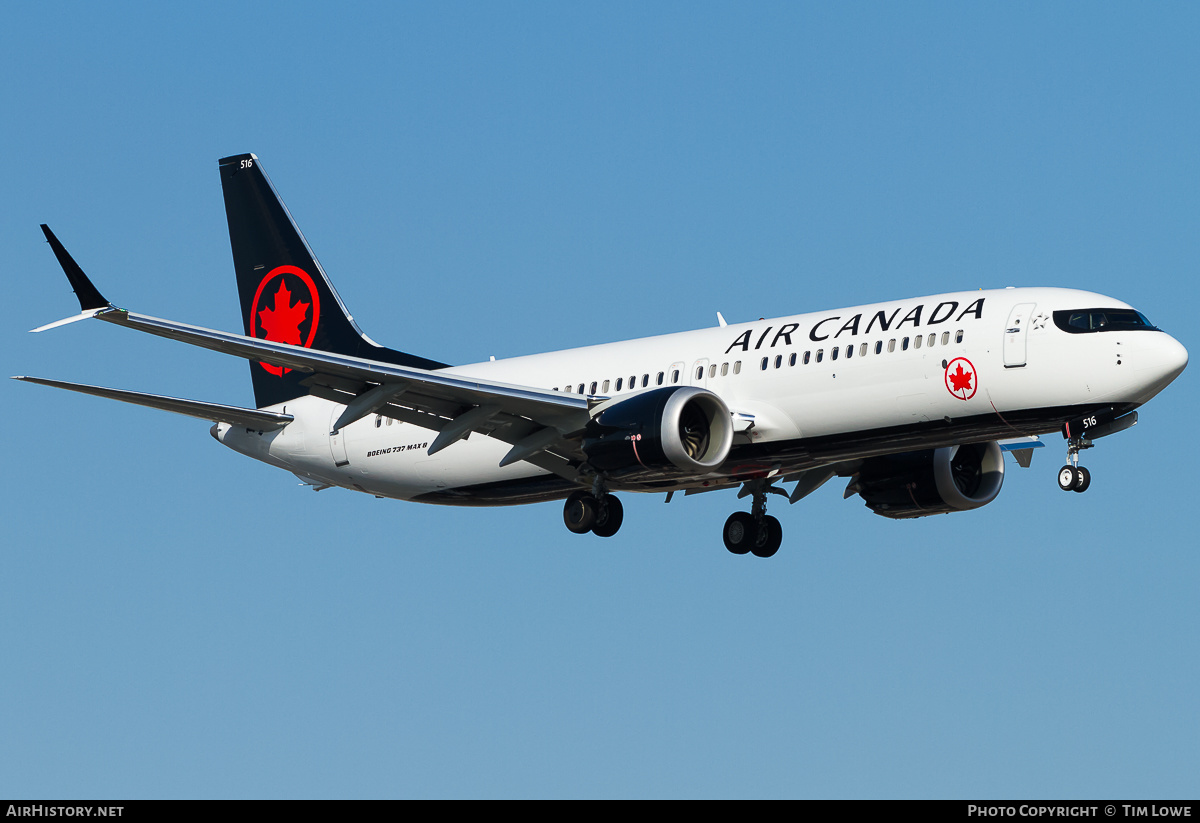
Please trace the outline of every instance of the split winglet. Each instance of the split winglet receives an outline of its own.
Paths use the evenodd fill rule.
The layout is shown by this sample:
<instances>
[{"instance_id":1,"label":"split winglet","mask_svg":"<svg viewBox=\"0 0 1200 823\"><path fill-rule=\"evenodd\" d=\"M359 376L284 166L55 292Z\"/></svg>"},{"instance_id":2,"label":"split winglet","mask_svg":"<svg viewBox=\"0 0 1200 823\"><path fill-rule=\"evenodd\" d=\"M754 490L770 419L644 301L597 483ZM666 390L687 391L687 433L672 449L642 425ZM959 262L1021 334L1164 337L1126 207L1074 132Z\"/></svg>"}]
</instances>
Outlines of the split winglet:
<instances>
[{"instance_id":1,"label":"split winglet","mask_svg":"<svg viewBox=\"0 0 1200 823\"><path fill-rule=\"evenodd\" d=\"M38 332L92 317L100 310L112 308L112 304L102 295L46 224L40 225L57 259L63 269L80 304L81 313L31 330Z\"/></svg>"}]
</instances>

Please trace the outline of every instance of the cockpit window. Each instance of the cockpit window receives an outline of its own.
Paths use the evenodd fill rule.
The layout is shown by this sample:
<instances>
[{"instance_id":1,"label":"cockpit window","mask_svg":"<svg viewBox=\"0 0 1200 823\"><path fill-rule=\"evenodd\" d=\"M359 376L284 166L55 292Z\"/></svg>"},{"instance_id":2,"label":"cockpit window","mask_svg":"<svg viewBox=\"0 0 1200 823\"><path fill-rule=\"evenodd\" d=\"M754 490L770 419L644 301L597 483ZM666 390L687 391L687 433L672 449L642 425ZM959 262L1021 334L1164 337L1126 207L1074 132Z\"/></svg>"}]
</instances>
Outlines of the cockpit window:
<instances>
[{"instance_id":1,"label":"cockpit window","mask_svg":"<svg viewBox=\"0 0 1200 823\"><path fill-rule=\"evenodd\" d=\"M1131 309L1086 309L1076 310L1057 311L1053 313L1054 322L1062 330L1072 334L1114 331L1157 330L1141 313Z\"/></svg>"}]
</instances>

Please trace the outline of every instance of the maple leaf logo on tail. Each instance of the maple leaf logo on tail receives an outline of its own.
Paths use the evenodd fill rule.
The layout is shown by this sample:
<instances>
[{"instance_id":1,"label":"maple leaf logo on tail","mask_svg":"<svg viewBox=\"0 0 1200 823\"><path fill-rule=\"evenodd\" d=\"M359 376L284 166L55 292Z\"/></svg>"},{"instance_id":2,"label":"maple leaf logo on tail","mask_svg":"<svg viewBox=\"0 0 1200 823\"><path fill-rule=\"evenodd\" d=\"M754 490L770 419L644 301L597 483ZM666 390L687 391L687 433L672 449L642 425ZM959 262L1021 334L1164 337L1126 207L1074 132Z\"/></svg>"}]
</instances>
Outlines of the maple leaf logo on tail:
<instances>
[{"instance_id":1,"label":"maple leaf logo on tail","mask_svg":"<svg viewBox=\"0 0 1200 823\"><path fill-rule=\"evenodd\" d=\"M296 266L280 266L268 273L259 284L254 300L252 333L255 338L292 345L310 347L316 334L319 317L319 300L315 284L306 272ZM278 377L291 370L267 363L259 363L266 371ZM307 322L308 327L305 335L303 327Z\"/></svg>"},{"instance_id":2,"label":"maple leaf logo on tail","mask_svg":"<svg viewBox=\"0 0 1200 823\"><path fill-rule=\"evenodd\" d=\"M966 358L955 358L945 368L945 382L947 390L955 397L964 401L972 398L976 393L978 386L976 370L972 363Z\"/></svg>"},{"instance_id":3,"label":"maple leaf logo on tail","mask_svg":"<svg viewBox=\"0 0 1200 823\"><path fill-rule=\"evenodd\" d=\"M265 340L295 345L301 344L301 339L299 326L306 318L310 304L298 301L294 306L290 304L291 295L282 279L274 297L274 309L264 308L258 311L258 321L265 332Z\"/></svg>"}]
</instances>

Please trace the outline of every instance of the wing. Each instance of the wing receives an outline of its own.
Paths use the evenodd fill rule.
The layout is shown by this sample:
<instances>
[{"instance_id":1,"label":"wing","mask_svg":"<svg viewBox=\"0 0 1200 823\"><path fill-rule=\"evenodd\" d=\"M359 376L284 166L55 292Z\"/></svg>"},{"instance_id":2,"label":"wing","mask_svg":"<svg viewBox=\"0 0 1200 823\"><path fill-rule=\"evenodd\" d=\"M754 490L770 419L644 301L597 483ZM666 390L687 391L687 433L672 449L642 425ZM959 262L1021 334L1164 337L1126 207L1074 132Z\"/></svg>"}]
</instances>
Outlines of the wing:
<instances>
[{"instance_id":1,"label":"wing","mask_svg":"<svg viewBox=\"0 0 1200 823\"><path fill-rule=\"evenodd\" d=\"M577 437L590 418L587 397L399 365L279 343L143 315L115 307L105 299L46 226L42 228L80 301L81 314L34 330L39 331L77 320L93 318L256 362L292 369L308 374L304 382L312 394L347 406L334 425L334 431L368 415L379 413L438 432L429 449L430 455L477 431L513 446L500 462L501 467L523 460L573 480L583 459Z\"/></svg>"},{"instance_id":2,"label":"wing","mask_svg":"<svg viewBox=\"0 0 1200 823\"><path fill-rule=\"evenodd\" d=\"M215 422L224 422L260 431L267 431L281 428L294 419L292 415L164 396L25 376L15 376L13 379L49 386L172 412Z\"/></svg>"}]
</instances>

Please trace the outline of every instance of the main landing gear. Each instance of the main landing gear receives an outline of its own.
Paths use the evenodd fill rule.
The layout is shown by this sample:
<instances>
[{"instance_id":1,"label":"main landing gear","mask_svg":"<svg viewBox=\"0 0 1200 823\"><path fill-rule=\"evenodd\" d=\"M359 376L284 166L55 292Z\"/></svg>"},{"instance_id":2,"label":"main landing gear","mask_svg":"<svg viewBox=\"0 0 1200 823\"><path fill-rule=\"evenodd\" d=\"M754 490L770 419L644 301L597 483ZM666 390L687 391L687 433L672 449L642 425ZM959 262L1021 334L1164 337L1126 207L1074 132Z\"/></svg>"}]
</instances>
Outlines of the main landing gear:
<instances>
[{"instance_id":1,"label":"main landing gear","mask_svg":"<svg viewBox=\"0 0 1200 823\"><path fill-rule=\"evenodd\" d=\"M1068 463L1061 468L1058 475L1058 482L1061 489L1065 491L1073 491L1081 493L1088 489L1091 481L1090 472L1084 467L1079 465L1079 451L1093 447L1092 441L1083 437L1068 438Z\"/></svg>"},{"instance_id":2,"label":"main landing gear","mask_svg":"<svg viewBox=\"0 0 1200 823\"><path fill-rule=\"evenodd\" d=\"M782 544L783 534L782 526L776 518L766 514L766 498L768 493L787 494L781 489L770 486L767 482L759 480L746 483L739 496L753 495L752 512L736 512L727 519L723 531L723 538L726 548L734 554L742 555L750 553L765 558L775 555ZM619 499L605 491L601 481L596 481L591 491L576 490L565 501L563 512L564 522L569 531L578 534L593 533L601 537L612 537L620 529L623 519L623 507Z\"/></svg>"},{"instance_id":3,"label":"main landing gear","mask_svg":"<svg viewBox=\"0 0 1200 823\"><path fill-rule=\"evenodd\" d=\"M749 490L753 497L752 511L748 513L744 512L736 512L729 517L724 526L723 533L724 544L730 552L739 555L752 553L756 556L765 558L773 556L780 548L783 536L782 526L776 518L766 514L766 495L768 491L782 492L759 482Z\"/></svg>"},{"instance_id":4,"label":"main landing gear","mask_svg":"<svg viewBox=\"0 0 1200 823\"><path fill-rule=\"evenodd\" d=\"M598 495L581 490L573 493L566 501L564 507L564 521L569 531L578 534L585 534L589 531L601 537L610 537L616 534L623 521L623 507L618 498L613 495L603 492Z\"/></svg>"}]
</instances>

